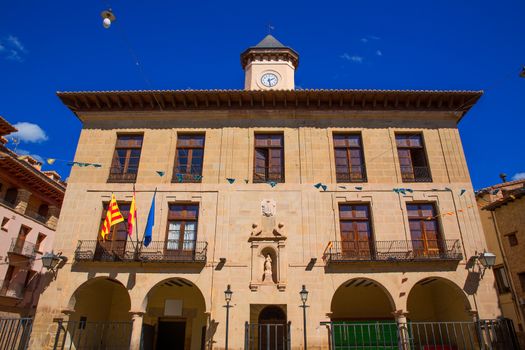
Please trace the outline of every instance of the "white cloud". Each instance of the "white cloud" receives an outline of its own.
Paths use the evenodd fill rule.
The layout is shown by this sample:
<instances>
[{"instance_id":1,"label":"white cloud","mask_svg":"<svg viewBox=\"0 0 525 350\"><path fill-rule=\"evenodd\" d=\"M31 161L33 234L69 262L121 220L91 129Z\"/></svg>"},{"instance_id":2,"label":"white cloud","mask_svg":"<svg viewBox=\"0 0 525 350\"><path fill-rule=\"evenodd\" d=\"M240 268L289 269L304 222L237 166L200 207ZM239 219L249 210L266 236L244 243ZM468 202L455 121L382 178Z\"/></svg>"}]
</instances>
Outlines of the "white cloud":
<instances>
[{"instance_id":1,"label":"white cloud","mask_svg":"<svg viewBox=\"0 0 525 350\"><path fill-rule=\"evenodd\" d=\"M525 172L520 172L522 173L517 173L513 175L512 179L513 181L516 180L520 180L525 179Z\"/></svg>"},{"instance_id":2,"label":"white cloud","mask_svg":"<svg viewBox=\"0 0 525 350\"><path fill-rule=\"evenodd\" d=\"M360 39L361 42L366 43L370 41L371 40L380 40L380 37L379 37L372 35L367 35L367 36Z\"/></svg>"},{"instance_id":3,"label":"white cloud","mask_svg":"<svg viewBox=\"0 0 525 350\"><path fill-rule=\"evenodd\" d=\"M367 43L368 41L368 39L366 38L361 38L360 41L364 43Z\"/></svg>"},{"instance_id":4,"label":"white cloud","mask_svg":"<svg viewBox=\"0 0 525 350\"><path fill-rule=\"evenodd\" d=\"M357 63L362 63L364 59L364 57L356 55L351 55L347 53L343 53L340 57L341 58L345 60L346 60Z\"/></svg>"},{"instance_id":5,"label":"white cloud","mask_svg":"<svg viewBox=\"0 0 525 350\"><path fill-rule=\"evenodd\" d=\"M12 35L7 36L7 37L0 40L0 53L2 53L2 57L8 60L22 62L24 57L23 57L28 51L18 37Z\"/></svg>"},{"instance_id":6,"label":"white cloud","mask_svg":"<svg viewBox=\"0 0 525 350\"><path fill-rule=\"evenodd\" d=\"M45 163L45 161L42 157L37 154L34 154L27 150L17 148L16 151L17 154L22 156L24 155L28 155L32 157L43 164Z\"/></svg>"},{"instance_id":7,"label":"white cloud","mask_svg":"<svg viewBox=\"0 0 525 350\"><path fill-rule=\"evenodd\" d=\"M12 35L9 35L7 39L8 42L14 47L18 50L22 52L26 52L24 45L21 42L18 38Z\"/></svg>"},{"instance_id":8,"label":"white cloud","mask_svg":"<svg viewBox=\"0 0 525 350\"><path fill-rule=\"evenodd\" d=\"M14 127L18 129L18 131L9 135L9 138L16 138L23 142L35 143L39 143L47 140L48 137L43 129L39 125L27 122L21 122L14 124Z\"/></svg>"},{"instance_id":9,"label":"white cloud","mask_svg":"<svg viewBox=\"0 0 525 350\"><path fill-rule=\"evenodd\" d=\"M381 50L376 50L376 55L378 56L382 56L383 55Z\"/></svg>"}]
</instances>

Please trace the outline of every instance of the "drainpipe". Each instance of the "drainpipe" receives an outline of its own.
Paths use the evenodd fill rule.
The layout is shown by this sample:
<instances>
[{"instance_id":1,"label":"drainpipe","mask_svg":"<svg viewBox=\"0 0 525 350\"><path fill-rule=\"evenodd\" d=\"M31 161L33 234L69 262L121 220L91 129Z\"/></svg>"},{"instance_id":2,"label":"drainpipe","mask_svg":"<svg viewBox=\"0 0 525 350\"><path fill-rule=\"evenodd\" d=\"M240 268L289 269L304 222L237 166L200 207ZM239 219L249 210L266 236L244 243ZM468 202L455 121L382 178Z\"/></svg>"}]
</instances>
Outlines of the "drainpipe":
<instances>
[{"instance_id":1,"label":"drainpipe","mask_svg":"<svg viewBox=\"0 0 525 350\"><path fill-rule=\"evenodd\" d=\"M509 264L508 263L507 257L501 241L500 231L498 227L497 220L496 216L494 211L491 211L491 215L496 234L497 239L499 247L501 252L504 265L506 271L508 271L507 275L511 288L513 298L514 302L514 308L517 313L519 320L523 328L523 319L524 319L521 308L516 304L520 302L516 291L516 287L513 279L508 268Z\"/></svg>"}]
</instances>

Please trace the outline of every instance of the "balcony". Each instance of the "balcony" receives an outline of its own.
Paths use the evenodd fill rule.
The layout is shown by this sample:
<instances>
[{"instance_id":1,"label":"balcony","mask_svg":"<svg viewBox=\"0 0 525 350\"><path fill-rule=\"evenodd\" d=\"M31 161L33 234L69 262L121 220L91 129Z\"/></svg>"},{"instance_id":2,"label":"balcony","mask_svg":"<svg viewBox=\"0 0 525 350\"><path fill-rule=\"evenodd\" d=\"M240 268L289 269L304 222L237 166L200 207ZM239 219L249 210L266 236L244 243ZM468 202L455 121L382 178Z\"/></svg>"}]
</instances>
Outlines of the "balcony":
<instances>
[{"instance_id":1,"label":"balcony","mask_svg":"<svg viewBox=\"0 0 525 350\"><path fill-rule=\"evenodd\" d=\"M110 167L110 173L108 178L108 182L113 183L134 183L136 180L137 175L136 168L134 172L124 172L123 173L122 168L116 168L112 167L111 169Z\"/></svg>"},{"instance_id":2,"label":"balcony","mask_svg":"<svg viewBox=\"0 0 525 350\"><path fill-rule=\"evenodd\" d=\"M154 263L205 263L207 258L207 242L193 241L152 241L147 247L139 244L138 248L132 241L104 241L91 240L87 241L79 241L75 253L75 262L131 262Z\"/></svg>"},{"instance_id":3,"label":"balcony","mask_svg":"<svg viewBox=\"0 0 525 350\"><path fill-rule=\"evenodd\" d=\"M0 280L0 287L1 285L0 293L0 297L5 297L18 299L22 299L24 298L24 294L26 289L24 284L22 283L12 282L5 280Z\"/></svg>"},{"instance_id":4,"label":"balcony","mask_svg":"<svg viewBox=\"0 0 525 350\"><path fill-rule=\"evenodd\" d=\"M327 264L334 263L382 262L414 262L437 261L460 261L463 257L459 240L414 240L410 241L400 240L398 241L331 241L327 246L324 253L323 258Z\"/></svg>"},{"instance_id":5,"label":"balcony","mask_svg":"<svg viewBox=\"0 0 525 350\"><path fill-rule=\"evenodd\" d=\"M432 182L432 179L429 167L425 166L401 166L402 182Z\"/></svg>"},{"instance_id":6,"label":"balcony","mask_svg":"<svg viewBox=\"0 0 525 350\"><path fill-rule=\"evenodd\" d=\"M36 212L28 210L26 210L25 213L25 215L34 219L40 222L41 223L46 224L48 220L48 218Z\"/></svg>"},{"instance_id":7,"label":"balcony","mask_svg":"<svg viewBox=\"0 0 525 350\"><path fill-rule=\"evenodd\" d=\"M0 198L0 203L12 209L14 209L16 206L15 202L10 202L12 201L7 200L4 198Z\"/></svg>"},{"instance_id":8,"label":"balcony","mask_svg":"<svg viewBox=\"0 0 525 350\"><path fill-rule=\"evenodd\" d=\"M12 238L11 244L8 253L9 256L14 255L25 258L31 259L35 257L36 253L35 248L35 244L26 241L17 237Z\"/></svg>"}]
</instances>

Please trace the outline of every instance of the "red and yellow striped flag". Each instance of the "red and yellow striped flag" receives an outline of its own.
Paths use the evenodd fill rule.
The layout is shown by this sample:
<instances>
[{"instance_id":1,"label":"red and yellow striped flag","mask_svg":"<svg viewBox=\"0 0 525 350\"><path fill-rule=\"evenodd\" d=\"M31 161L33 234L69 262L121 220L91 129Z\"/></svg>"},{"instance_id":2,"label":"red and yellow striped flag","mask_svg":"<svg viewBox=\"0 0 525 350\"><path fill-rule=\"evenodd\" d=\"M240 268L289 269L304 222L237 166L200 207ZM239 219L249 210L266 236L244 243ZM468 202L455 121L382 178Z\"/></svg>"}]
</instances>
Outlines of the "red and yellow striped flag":
<instances>
[{"instance_id":1,"label":"red and yellow striped flag","mask_svg":"<svg viewBox=\"0 0 525 350\"><path fill-rule=\"evenodd\" d=\"M118 207L115 195L113 193L111 200L108 206L107 214L102 226L101 235L105 241L107 235L109 235L110 230L111 226L112 226L124 221L124 219Z\"/></svg>"},{"instance_id":2,"label":"red and yellow striped flag","mask_svg":"<svg viewBox=\"0 0 525 350\"><path fill-rule=\"evenodd\" d=\"M128 218L128 234L131 238L135 227L136 221L136 216L137 214L135 202L135 193L134 191L133 195L129 213Z\"/></svg>"}]
</instances>

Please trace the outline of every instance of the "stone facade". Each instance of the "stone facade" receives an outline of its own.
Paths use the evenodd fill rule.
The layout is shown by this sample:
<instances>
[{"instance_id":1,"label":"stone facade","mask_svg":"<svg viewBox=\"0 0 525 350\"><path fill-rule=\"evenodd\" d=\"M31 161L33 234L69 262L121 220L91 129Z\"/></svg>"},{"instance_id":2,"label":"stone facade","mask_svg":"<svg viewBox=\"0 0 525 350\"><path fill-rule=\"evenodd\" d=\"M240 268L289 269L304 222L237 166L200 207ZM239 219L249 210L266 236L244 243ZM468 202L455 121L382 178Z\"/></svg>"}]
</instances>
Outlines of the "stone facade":
<instances>
[{"instance_id":1,"label":"stone facade","mask_svg":"<svg viewBox=\"0 0 525 350\"><path fill-rule=\"evenodd\" d=\"M170 92L156 97L163 110L145 110L147 93L120 97L93 93L85 99L65 92L61 97L83 122L75 161L97 163L102 167L76 167L72 170L58 227L59 235L54 248L70 259L42 296L31 340L33 349L51 347L55 336L54 318L60 318L73 324L65 341L74 343L74 322L105 321L131 321L131 349L139 349L141 339L145 349L163 342L163 328L172 322L172 342L183 340L184 349L224 349L227 333L229 349L242 349L245 345L245 323L258 324L263 313L276 322L290 322L292 349L303 349L303 314L299 292L304 284L309 293L306 326L309 349L329 349L328 329L320 323L332 320L405 320L456 321L500 316L491 273L480 279L478 267L467 264L471 257L487 248L457 126L465 100L458 99L442 110L430 109L415 101L421 96L414 92L412 106L409 100L382 93L343 92L340 99L315 100L315 95L292 90L273 95L267 91L245 94L238 92ZM135 186L138 212L138 232L142 237L153 194L157 190L153 241L166 241L170 203L199 204L197 241L206 242L206 261L152 262L121 255L109 263L94 256L90 261L79 256L78 242L97 239L104 204L114 192L120 204L132 199L133 183L108 183L117 134L143 133L143 143ZM349 263L329 261L330 241L341 241L339 203L365 203L370 205L372 234L375 241L411 241L406 204L410 202L432 202L440 215L438 221L442 238L459 242L458 259L396 259L384 261L363 260ZM336 180L333 135L340 132L358 133L362 136L367 182L339 184ZM284 183L254 183L254 135L262 133L282 133L284 141ZM422 134L432 182L403 182L394 135L401 132ZM172 181L179 135L196 132L206 134L201 182ZM395 105L399 108L357 108L344 107L364 94L368 97L385 96L382 106ZM233 292L230 308L226 308L224 292L228 285ZM228 333L225 324L227 309L229 313ZM114 104L127 111L110 110ZM163 248L154 254L161 256L167 251ZM236 93L243 95L237 100L230 99ZM393 188L410 188L401 193Z\"/></svg>"}]
</instances>

